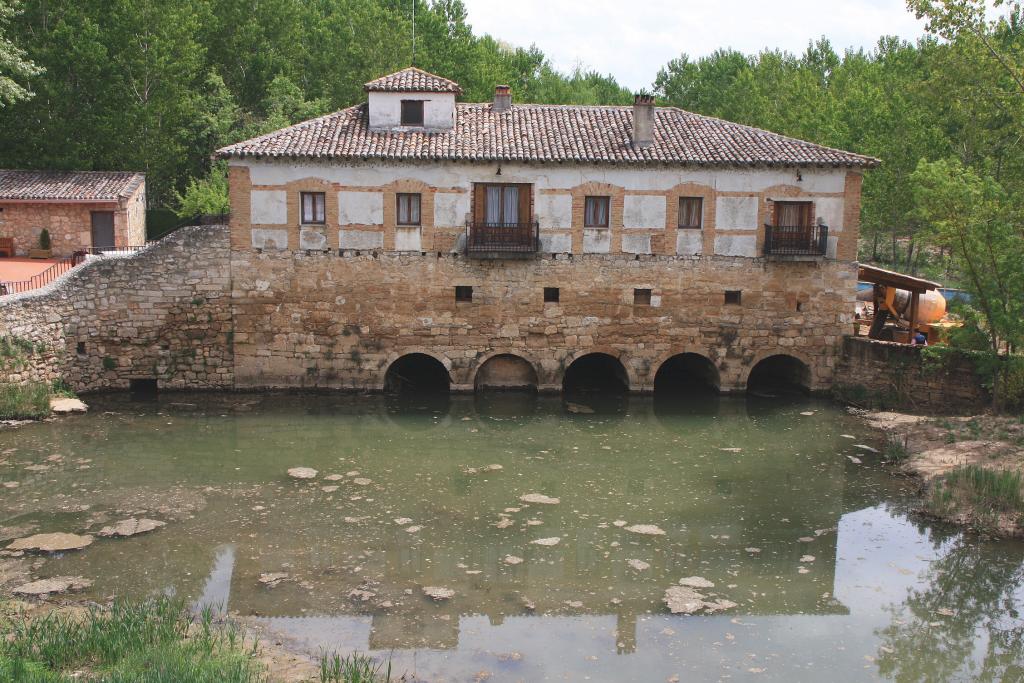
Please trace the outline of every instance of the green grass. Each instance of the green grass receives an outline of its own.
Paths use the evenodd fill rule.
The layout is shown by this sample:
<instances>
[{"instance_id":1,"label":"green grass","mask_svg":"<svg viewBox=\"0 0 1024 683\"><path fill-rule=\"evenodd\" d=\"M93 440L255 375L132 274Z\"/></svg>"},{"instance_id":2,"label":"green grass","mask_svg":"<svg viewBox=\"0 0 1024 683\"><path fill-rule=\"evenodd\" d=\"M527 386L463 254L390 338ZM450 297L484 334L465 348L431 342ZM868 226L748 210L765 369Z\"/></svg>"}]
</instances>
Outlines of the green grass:
<instances>
[{"instance_id":1,"label":"green grass","mask_svg":"<svg viewBox=\"0 0 1024 683\"><path fill-rule=\"evenodd\" d=\"M51 387L44 383L31 383L23 385L0 384L0 419L40 419L50 415L50 405Z\"/></svg>"},{"instance_id":2,"label":"green grass","mask_svg":"<svg viewBox=\"0 0 1024 683\"><path fill-rule=\"evenodd\" d=\"M356 653L343 658L336 653L326 654L321 655L320 666L320 683L391 683L391 663L379 663L367 656Z\"/></svg>"},{"instance_id":3,"label":"green grass","mask_svg":"<svg viewBox=\"0 0 1024 683\"><path fill-rule=\"evenodd\" d=\"M974 505L985 511L1013 513L1024 513L1024 497L1022 493L1022 473L1017 471L987 469L973 464L951 471L945 478L946 486L963 490L968 493Z\"/></svg>"},{"instance_id":4,"label":"green grass","mask_svg":"<svg viewBox=\"0 0 1024 683\"><path fill-rule=\"evenodd\" d=\"M889 434L888 433L882 454L885 461L891 464L898 464L904 462L909 456L909 435Z\"/></svg>"},{"instance_id":5,"label":"green grass","mask_svg":"<svg viewBox=\"0 0 1024 683\"><path fill-rule=\"evenodd\" d=\"M237 628L231 625L215 626L209 609L196 619L179 601L162 598L143 602L118 602L108 609L93 608L81 617L54 612L40 618L27 618L23 613L5 617L0 630L0 680L16 683L66 683L86 681L93 683L263 683L267 680L261 666L255 659L255 646L247 647ZM86 676L70 675L85 670Z\"/></svg>"}]
</instances>

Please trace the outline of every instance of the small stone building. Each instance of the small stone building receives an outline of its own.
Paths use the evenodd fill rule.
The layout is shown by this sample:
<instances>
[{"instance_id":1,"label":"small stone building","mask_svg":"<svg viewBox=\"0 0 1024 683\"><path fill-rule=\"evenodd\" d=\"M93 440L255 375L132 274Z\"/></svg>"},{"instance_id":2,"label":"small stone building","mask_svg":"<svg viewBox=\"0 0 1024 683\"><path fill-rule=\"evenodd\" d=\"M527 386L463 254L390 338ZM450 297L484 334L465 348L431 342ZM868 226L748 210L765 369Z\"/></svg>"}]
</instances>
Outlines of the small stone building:
<instances>
[{"instance_id":1,"label":"small stone building","mask_svg":"<svg viewBox=\"0 0 1024 683\"><path fill-rule=\"evenodd\" d=\"M491 103L460 103L458 83L411 67L366 84L367 102L221 149L217 155L229 163L235 381L238 387L393 388L408 382L465 391L484 386L531 386L552 392L598 377L634 392L698 382L721 392L743 391L758 373L785 377L815 391L829 388L842 337L852 332L862 174L878 160L653 103L652 97L638 96L633 106L569 106L514 103L508 86L497 86Z\"/></svg>"},{"instance_id":2,"label":"small stone building","mask_svg":"<svg viewBox=\"0 0 1024 683\"><path fill-rule=\"evenodd\" d=\"M102 248L145 245L146 239L145 174L129 172L0 170L0 238L13 238L15 255L26 255L30 249L38 248L40 232L46 228L49 232L54 257L70 256L74 251L90 247Z\"/></svg>"}]
</instances>

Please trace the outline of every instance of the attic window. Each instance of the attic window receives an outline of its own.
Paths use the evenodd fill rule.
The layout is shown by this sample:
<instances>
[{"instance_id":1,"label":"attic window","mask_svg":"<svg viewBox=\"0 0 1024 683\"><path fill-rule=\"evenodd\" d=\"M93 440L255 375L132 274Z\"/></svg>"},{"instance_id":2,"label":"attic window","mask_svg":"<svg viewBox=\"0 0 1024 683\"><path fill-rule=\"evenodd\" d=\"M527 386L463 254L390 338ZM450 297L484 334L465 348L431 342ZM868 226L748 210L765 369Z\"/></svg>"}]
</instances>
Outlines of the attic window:
<instances>
[{"instance_id":1,"label":"attic window","mask_svg":"<svg viewBox=\"0 0 1024 683\"><path fill-rule=\"evenodd\" d=\"M424 113L423 108L424 102L421 100L401 100L401 125L406 126L424 126Z\"/></svg>"}]
</instances>

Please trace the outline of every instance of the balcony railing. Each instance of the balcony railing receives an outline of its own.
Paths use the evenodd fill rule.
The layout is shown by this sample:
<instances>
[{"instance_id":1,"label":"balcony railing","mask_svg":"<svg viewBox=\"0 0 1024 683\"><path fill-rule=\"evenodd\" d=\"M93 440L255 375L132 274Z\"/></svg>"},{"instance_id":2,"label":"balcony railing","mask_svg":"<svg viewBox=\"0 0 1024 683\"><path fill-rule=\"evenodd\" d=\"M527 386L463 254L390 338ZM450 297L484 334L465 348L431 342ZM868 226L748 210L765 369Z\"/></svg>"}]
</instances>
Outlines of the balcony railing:
<instances>
[{"instance_id":1,"label":"balcony railing","mask_svg":"<svg viewBox=\"0 0 1024 683\"><path fill-rule=\"evenodd\" d=\"M807 225L801 226L771 225L765 224L764 255L785 256L825 256L827 251L828 226L822 225Z\"/></svg>"},{"instance_id":2,"label":"balcony railing","mask_svg":"<svg viewBox=\"0 0 1024 683\"><path fill-rule=\"evenodd\" d=\"M539 225L537 221L519 223L469 223L467 227L467 254L484 257L527 256L538 252Z\"/></svg>"}]
</instances>

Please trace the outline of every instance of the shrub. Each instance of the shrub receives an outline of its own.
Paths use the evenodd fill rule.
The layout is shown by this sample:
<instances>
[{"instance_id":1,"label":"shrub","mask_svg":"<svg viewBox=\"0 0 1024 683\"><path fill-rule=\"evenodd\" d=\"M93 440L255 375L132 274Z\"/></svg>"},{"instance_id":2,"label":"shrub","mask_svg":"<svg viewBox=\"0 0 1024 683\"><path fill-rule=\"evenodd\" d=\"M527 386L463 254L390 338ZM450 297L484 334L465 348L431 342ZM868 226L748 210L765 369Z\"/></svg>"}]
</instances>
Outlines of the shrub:
<instances>
[{"instance_id":1,"label":"shrub","mask_svg":"<svg viewBox=\"0 0 1024 683\"><path fill-rule=\"evenodd\" d=\"M0 384L0 419L39 419L49 416L51 411L49 402L51 394L50 387L44 383L30 383L25 385L5 384Z\"/></svg>"},{"instance_id":2,"label":"shrub","mask_svg":"<svg viewBox=\"0 0 1024 683\"><path fill-rule=\"evenodd\" d=\"M192 219L200 216L209 215L217 216L228 214L230 210L228 191L227 166L223 163L218 163L213 166L208 176L202 179L190 178L184 194L176 193L176 205L175 212L181 219Z\"/></svg>"},{"instance_id":3,"label":"shrub","mask_svg":"<svg viewBox=\"0 0 1024 683\"><path fill-rule=\"evenodd\" d=\"M39 243L40 249L45 250L50 250L52 245L51 242L51 238L50 234L48 230L44 228L41 231L39 235Z\"/></svg>"}]
</instances>

